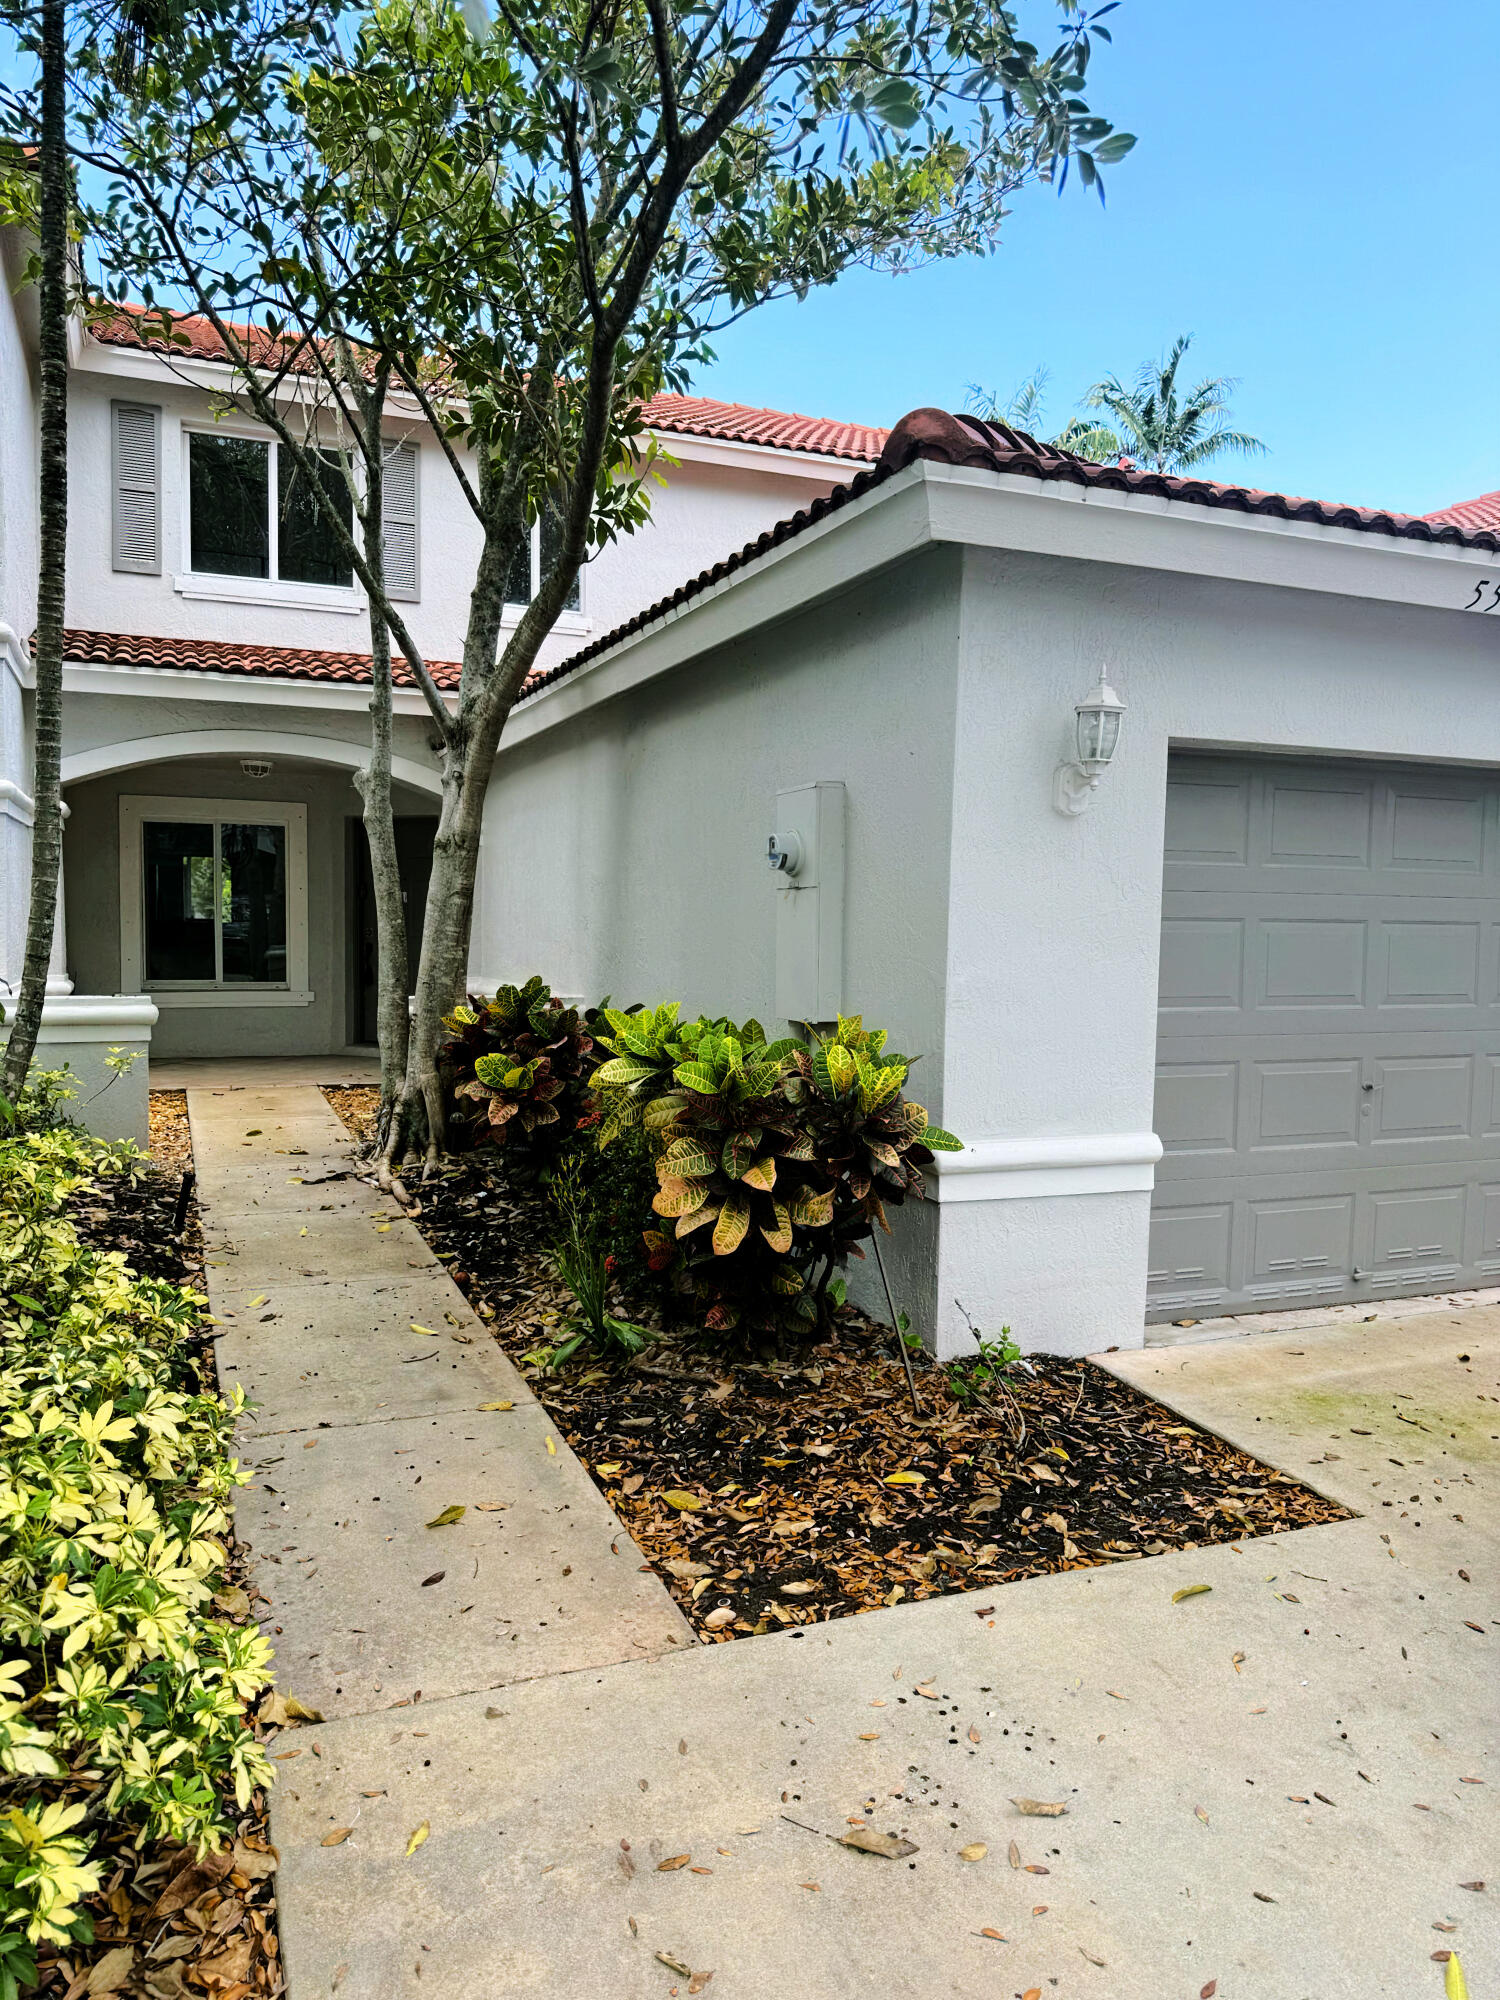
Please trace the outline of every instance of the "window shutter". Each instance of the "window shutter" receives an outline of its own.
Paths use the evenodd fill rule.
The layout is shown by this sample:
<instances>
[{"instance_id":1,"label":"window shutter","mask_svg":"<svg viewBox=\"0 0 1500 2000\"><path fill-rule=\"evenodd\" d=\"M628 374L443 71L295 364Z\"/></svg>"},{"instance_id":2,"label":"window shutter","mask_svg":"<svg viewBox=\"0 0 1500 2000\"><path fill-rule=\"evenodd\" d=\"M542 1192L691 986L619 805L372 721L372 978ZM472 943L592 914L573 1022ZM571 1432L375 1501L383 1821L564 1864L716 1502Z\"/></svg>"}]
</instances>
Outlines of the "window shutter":
<instances>
[{"instance_id":1,"label":"window shutter","mask_svg":"<svg viewBox=\"0 0 1500 2000\"><path fill-rule=\"evenodd\" d=\"M384 453L382 541L387 591L393 600L419 600L418 491L419 449L410 442L387 446Z\"/></svg>"},{"instance_id":2,"label":"window shutter","mask_svg":"<svg viewBox=\"0 0 1500 2000\"><path fill-rule=\"evenodd\" d=\"M160 409L154 406L119 402L112 403L112 569L143 574L161 574Z\"/></svg>"}]
</instances>

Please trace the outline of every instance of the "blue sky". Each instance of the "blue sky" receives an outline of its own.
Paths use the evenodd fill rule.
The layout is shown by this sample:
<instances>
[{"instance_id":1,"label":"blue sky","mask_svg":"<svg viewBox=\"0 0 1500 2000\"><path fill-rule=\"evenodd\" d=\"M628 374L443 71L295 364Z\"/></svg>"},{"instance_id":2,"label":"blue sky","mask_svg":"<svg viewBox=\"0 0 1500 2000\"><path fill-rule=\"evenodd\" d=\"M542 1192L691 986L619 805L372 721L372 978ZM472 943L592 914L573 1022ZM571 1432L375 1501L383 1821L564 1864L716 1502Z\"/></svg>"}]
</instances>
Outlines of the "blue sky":
<instances>
[{"instance_id":1,"label":"blue sky","mask_svg":"<svg viewBox=\"0 0 1500 2000\"><path fill-rule=\"evenodd\" d=\"M1219 460L1221 474L1301 495L1423 512L1500 486L1500 399L1496 382L1500 300L1500 230L1492 219L1500 171L1500 7L1425 0L1122 0L1091 72L1090 101L1141 142L1109 175L1107 208L1072 183L1060 200L1045 188L1022 194L995 257L952 262L898 279L858 272L804 302L768 307L719 339L719 360L693 384L702 394L881 424L922 403L960 408L971 380L1009 392L1041 362L1051 370L1047 416L1059 426L1089 383L1107 372L1128 374L1180 332L1192 332L1199 373L1237 376L1236 417L1271 447L1264 458ZM1020 0L1023 21L1040 40L1055 19L1045 0Z\"/></svg>"}]
</instances>

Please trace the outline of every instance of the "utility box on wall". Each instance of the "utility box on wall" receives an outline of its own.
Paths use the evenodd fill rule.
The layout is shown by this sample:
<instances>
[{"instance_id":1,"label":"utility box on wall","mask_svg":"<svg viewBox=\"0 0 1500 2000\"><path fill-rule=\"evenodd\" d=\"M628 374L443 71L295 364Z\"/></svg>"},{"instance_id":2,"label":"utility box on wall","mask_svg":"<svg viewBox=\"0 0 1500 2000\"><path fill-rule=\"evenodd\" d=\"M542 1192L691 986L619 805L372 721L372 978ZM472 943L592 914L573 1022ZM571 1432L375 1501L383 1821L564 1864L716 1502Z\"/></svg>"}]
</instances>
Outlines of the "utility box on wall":
<instances>
[{"instance_id":1,"label":"utility box on wall","mask_svg":"<svg viewBox=\"0 0 1500 2000\"><path fill-rule=\"evenodd\" d=\"M792 1021L833 1021L842 1010L845 852L845 789L843 783L830 780L777 794L776 823L770 846L770 860L776 872L776 1009L779 1017Z\"/></svg>"}]
</instances>

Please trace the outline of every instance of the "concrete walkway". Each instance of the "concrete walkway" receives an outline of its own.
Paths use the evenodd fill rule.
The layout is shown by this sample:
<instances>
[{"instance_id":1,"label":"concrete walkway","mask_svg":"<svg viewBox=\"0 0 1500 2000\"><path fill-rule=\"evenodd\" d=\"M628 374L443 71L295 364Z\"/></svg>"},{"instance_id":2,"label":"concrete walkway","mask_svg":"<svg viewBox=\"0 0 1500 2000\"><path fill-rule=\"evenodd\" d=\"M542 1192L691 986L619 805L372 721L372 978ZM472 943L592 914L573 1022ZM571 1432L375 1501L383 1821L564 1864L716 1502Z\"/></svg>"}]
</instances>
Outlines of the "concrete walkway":
<instances>
[{"instance_id":1,"label":"concrete walkway","mask_svg":"<svg viewBox=\"0 0 1500 2000\"><path fill-rule=\"evenodd\" d=\"M406 1287L429 1287L419 1324L474 1329L456 1295L402 1224L378 1240L366 1191L342 1190L343 1206L268 1212L287 1192L275 1146L321 1134L315 1157L342 1151L307 1092L245 1116L193 1101L201 1171L241 1255L213 1275L238 1316L222 1360L262 1384L261 1487L243 1518L281 1624L283 1683L333 1719L287 1737L273 1817L289 2000L588 1996L960 2000L1190 2000L1213 1980L1220 2000L1439 1999L1442 1947L1462 1951L1475 2000L1500 1994L1496 1539L1500 1518L1500 1315L1168 1350L1107 1357L1116 1371L1363 1511L1358 1520L1025 1583L717 1647L674 1648L684 1632L563 1446L543 1465L545 1422L493 1348L453 1355L411 1335ZM551 1572L574 1645L552 1653L533 1591L566 1521L607 1552L588 1591ZM919 1851L896 1861L836 1845L851 1818L903 1831ZM478 1498L513 1502L488 1528L428 1531L419 1521ZM543 1442L481 1456L520 1416ZM1067 1804L1063 1817L1023 1816L1015 1798ZM500 1384L516 1412L478 1415ZM404 1380L420 1367L448 1371L427 1388Z\"/></svg>"},{"instance_id":2,"label":"concrete walkway","mask_svg":"<svg viewBox=\"0 0 1500 2000\"><path fill-rule=\"evenodd\" d=\"M584 1471L410 1222L351 1172L350 1137L315 1087L190 1091L189 1104L214 1311L226 1328L217 1349L222 1384L241 1384L258 1408L242 1442L259 1475L237 1504L237 1525L270 1608L281 1690L330 1716L357 1717L529 1678L642 1657L693 1643L690 1629ZM453 1525L429 1526L448 1507L465 1510Z\"/></svg>"}]
</instances>

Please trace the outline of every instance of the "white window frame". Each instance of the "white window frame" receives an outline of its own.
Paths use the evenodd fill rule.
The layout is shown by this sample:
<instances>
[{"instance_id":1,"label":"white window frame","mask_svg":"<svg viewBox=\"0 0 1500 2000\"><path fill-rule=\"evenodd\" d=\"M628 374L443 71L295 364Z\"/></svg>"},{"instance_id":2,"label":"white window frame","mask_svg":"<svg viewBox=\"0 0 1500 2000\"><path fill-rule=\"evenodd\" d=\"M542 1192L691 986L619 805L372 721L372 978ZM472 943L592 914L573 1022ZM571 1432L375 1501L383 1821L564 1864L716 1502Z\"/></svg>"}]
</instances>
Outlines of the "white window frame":
<instances>
[{"instance_id":1,"label":"white window frame","mask_svg":"<svg viewBox=\"0 0 1500 2000\"><path fill-rule=\"evenodd\" d=\"M592 630L589 614L589 563L586 558L578 573L579 605L576 610L565 608L560 612L553 628L554 632L576 636ZM541 546L541 523L539 518L532 525L530 533L530 565L531 591L533 598L540 583ZM502 629L514 628L528 607L507 601L502 610Z\"/></svg>"},{"instance_id":2,"label":"white window frame","mask_svg":"<svg viewBox=\"0 0 1500 2000\"><path fill-rule=\"evenodd\" d=\"M207 423L184 420L181 425L181 570L173 577L175 591L188 600L244 603L330 611L353 615L363 610L365 596L357 584L349 586L322 585L283 581L279 575L279 441L266 428L242 421ZM262 579L195 571L192 567L191 439L194 435L240 438L267 446L268 559L271 575Z\"/></svg>"},{"instance_id":3,"label":"white window frame","mask_svg":"<svg viewBox=\"0 0 1500 2000\"><path fill-rule=\"evenodd\" d=\"M237 799L133 796L120 796L120 903L121 987L125 993L149 991L159 1007L307 1006L316 996L307 988L308 964L307 807L297 803L241 797ZM284 983L177 981L144 985L144 885L142 829L144 822L277 824L286 828L287 978Z\"/></svg>"}]
</instances>

